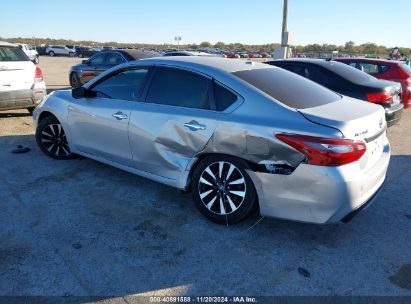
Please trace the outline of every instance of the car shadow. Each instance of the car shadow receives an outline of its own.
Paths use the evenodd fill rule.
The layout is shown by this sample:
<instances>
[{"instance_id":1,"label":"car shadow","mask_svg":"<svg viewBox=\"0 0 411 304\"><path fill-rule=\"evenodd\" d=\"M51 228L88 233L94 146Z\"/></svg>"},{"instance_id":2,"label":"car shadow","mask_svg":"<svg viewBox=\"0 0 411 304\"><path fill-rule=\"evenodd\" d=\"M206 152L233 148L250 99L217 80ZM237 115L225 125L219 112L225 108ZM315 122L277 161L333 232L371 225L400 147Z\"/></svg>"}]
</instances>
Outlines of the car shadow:
<instances>
[{"instance_id":1,"label":"car shadow","mask_svg":"<svg viewBox=\"0 0 411 304\"><path fill-rule=\"evenodd\" d=\"M297 269L303 267L311 271L312 275L325 278L363 275L372 277L380 270L368 265L386 264L387 247L396 248L396 255L406 255L408 237L397 234L404 230L403 224L409 221L404 214L411 192L408 182L411 176L411 156L397 155L392 157L386 183L374 205L361 213L348 224L324 226L262 218L257 214L237 225L227 226L216 225L204 219L194 206L191 197L177 190L88 159L61 161L48 158L37 147L33 135L0 137L0 148L2 208L0 215L0 247L0 281L2 295L35 295L50 294L63 297L43 297L41 303L83 303L120 298L132 302L134 294L199 295L216 294L237 295L241 294L268 295L300 285L304 288L310 283L300 279ZM27 146L32 150L24 155L9 153L16 144ZM401 193L394 198L392 193Z\"/></svg>"}]
</instances>

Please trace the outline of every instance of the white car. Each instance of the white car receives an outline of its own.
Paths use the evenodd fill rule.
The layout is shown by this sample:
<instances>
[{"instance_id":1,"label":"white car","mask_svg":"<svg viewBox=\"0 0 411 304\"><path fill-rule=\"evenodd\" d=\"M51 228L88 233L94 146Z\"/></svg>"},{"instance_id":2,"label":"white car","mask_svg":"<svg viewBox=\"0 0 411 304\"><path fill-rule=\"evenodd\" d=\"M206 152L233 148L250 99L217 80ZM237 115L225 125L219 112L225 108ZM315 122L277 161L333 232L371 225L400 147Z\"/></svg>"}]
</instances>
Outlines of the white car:
<instances>
[{"instance_id":1,"label":"white car","mask_svg":"<svg viewBox=\"0 0 411 304\"><path fill-rule=\"evenodd\" d=\"M39 55L37 51L28 45L26 44L18 44L18 45L21 49L29 58L33 63L38 64L39 62Z\"/></svg>"},{"instance_id":2,"label":"white car","mask_svg":"<svg viewBox=\"0 0 411 304\"><path fill-rule=\"evenodd\" d=\"M31 62L27 55L22 51L18 45L5 42L0 42L0 110L5 110L27 108L31 114L33 110L41 101L46 94L46 87L41 69L35 66L33 62Z\"/></svg>"},{"instance_id":3,"label":"white car","mask_svg":"<svg viewBox=\"0 0 411 304\"><path fill-rule=\"evenodd\" d=\"M49 56L53 56L60 55L74 57L75 53L75 49L71 49L65 46L51 45L46 48L46 52Z\"/></svg>"}]
</instances>

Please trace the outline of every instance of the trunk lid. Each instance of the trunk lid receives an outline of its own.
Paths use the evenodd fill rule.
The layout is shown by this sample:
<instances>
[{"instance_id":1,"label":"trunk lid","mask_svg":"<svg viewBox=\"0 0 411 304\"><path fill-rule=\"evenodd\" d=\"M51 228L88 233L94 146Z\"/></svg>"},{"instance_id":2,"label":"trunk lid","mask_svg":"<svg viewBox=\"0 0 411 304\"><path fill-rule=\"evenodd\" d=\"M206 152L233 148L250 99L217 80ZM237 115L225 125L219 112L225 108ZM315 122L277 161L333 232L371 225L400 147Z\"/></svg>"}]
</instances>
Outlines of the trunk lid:
<instances>
[{"instance_id":1,"label":"trunk lid","mask_svg":"<svg viewBox=\"0 0 411 304\"><path fill-rule=\"evenodd\" d=\"M360 140L366 143L367 151L360 161L362 169L366 170L375 165L383 152L384 146L386 139L386 130L387 126L385 118L385 112L383 107L348 97L344 97L339 101L313 108L302 109L298 110L305 118L314 123L337 129L343 134L345 138L355 140Z\"/></svg>"}]
</instances>

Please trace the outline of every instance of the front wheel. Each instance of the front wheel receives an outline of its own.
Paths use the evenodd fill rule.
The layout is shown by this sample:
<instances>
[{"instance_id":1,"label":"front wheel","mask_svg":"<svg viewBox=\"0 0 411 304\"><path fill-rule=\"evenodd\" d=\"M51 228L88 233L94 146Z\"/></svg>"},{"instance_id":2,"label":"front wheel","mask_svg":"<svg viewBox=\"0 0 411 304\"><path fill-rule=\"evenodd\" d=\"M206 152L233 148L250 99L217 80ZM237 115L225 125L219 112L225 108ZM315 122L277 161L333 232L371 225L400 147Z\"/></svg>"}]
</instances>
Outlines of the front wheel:
<instances>
[{"instance_id":1,"label":"front wheel","mask_svg":"<svg viewBox=\"0 0 411 304\"><path fill-rule=\"evenodd\" d=\"M37 56L34 60L34 62L36 65L39 64L39 59Z\"/></svg>"},{"instance_id":2,"label":"front wheel","mask_svg":"<svg viewBox=\"0 0 411 304\"><path fill-rule=\"evenodd\" d=\"M52 51L51 50L48 54L50 55L48 56L54 57L55 55L56 54Z\"/></svg>"},{"instance_id":3,"label":"front wheel","mask_svg":"<svg viewBox=\"0 0 411 304\"><path fill-rule=\"evenodd\" d=\"M203 215L212 221L221 224L233 224L239 222L249 216L256 205L257 196L255 188L252 181L245 170L250 168L245 161L234 157L220 155L222 156L211 156L204 159L197 167L194 172L192 182L192 188L193 196L196 206Z\"/></svg>"},{"instance_id":4,"label":"front wheel","mask_svg":"<svg viewBox=\"0 0 411 304\"><path fill-rule=\"evenodd\" d=\"M70 150L66 137L65 132L60 122L53 116L48 116L40 121L37 127L36 132L36 141L40 149L47 155L52 158L57 159L70 159L74 157Z\"/></svg>"},{"instance_id":5,"label":"front wheel","mask_svg":"<svg viewBox=\"0 0 411 304\"><path fill-rule=\"evenodd\" d=\"M74 53L72 52L70 52L69 55L69 57L74 57Z\"/></svg>"}]
</instances>

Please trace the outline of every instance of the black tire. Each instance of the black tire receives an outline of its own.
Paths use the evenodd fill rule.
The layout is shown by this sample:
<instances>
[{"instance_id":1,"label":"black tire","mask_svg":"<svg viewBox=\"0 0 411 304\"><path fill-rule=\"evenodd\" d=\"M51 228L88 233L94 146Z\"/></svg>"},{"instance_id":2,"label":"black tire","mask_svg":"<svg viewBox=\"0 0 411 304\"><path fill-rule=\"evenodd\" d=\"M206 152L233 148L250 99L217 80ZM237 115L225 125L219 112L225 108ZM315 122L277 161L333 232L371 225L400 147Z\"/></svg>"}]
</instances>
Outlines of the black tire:
<instances>
[{"instance_id":1,"label":"black tire","mask_svg":"<svg viewBox=\"0 0 411 304\"><path fill-rule=\"evenodd\" d=\"M35 108L36 107L29 107L31 108L27 108L28 112L32 115Z\"/></svg>"},{"instance_id":2,"label":"black tire","mask_svg":"<svg viewBox=\"0 0 411 304\"><path fill-rule=\"evenodd\" d=\"M78 55L79 58L83 58L85 56L81 53L79 54Z\"/></svg>"},{"instance_id":3,"label":"black tire","mask_svg":"<svg viewBox=\"0 0 411 304\"><path fill-rule=\"evenodd\" d=\"M36 141L40 149L47 155L52 158L61 160L64 159L70 159L74 158L74 154L70 150L63 128L58 120L53 116L47 116L39 122L36 131Z\"/></svg>"},{"instance_id":4,"label":"black tire","mask_svg":"<svg viewBox=\"0 0 411 304\"><path fill-rule=\"evenodd\" d=\"M257 196L255 188L251 179L245 170L250 168L245 161L234 157L221 155L216 155L207 157L201 161L195 169L192 180L191 188L195 205L204 216L215 223L222 224L233 224L241 221L250 215L256 206Z\"/></svg>"},{"instance_id":5,"label":"black tire","mask_svg":"<svg viewBox=\"0 0 411 304\"><path fill-rule=\"evenodd\" d=\"M78 73L72 73L70 76L70 84L73 89L76 88L81 87L81 85L79 77L77 74Z\"/></svg>"},{"instance_id":6,"label":"black tire","mask_svg":"<svg viewBox=\"0 0 411 304\"><path fill-rule=\"evenodd\" d=\"M34 60L34 62L36 65L39 64L39 59L37 56Z\"/></svg>"},{"instance_id":7,"label":"black tire","mask_svg":"<svg viewBox=\"0 0 411 304\"><path fill-rule=\"evenodd\" d=\"M69 57L74 57L74 53L73 52L69 52Z\"/></svg>"},{"instance_id":8,"label":"black tire","mask_svg":"<svg viewBox=\"0 0 411 304\"><path fill-rule=\"evenodd\" d=\"M55 52L51 51L48 53L49 56L54 57L55 56Z\"/></svg>"}]
</instances>

